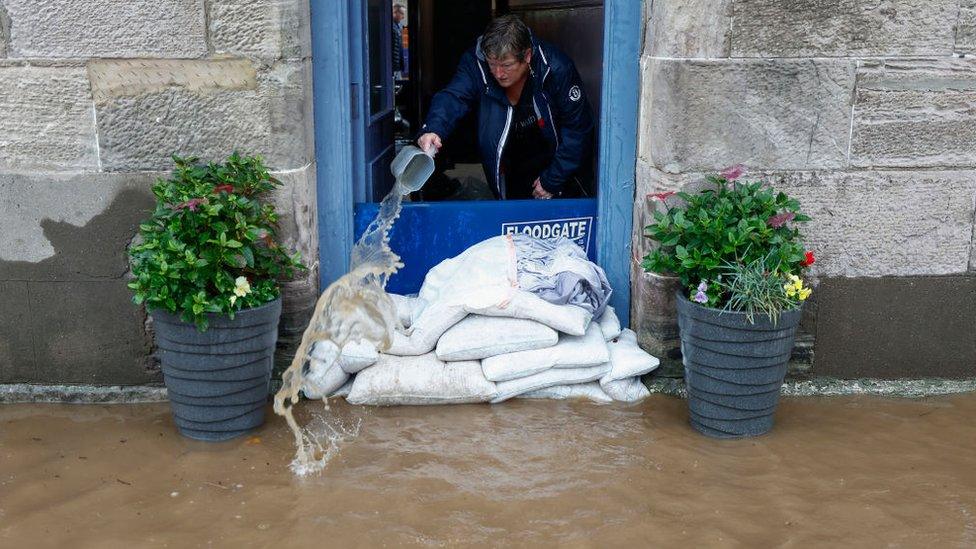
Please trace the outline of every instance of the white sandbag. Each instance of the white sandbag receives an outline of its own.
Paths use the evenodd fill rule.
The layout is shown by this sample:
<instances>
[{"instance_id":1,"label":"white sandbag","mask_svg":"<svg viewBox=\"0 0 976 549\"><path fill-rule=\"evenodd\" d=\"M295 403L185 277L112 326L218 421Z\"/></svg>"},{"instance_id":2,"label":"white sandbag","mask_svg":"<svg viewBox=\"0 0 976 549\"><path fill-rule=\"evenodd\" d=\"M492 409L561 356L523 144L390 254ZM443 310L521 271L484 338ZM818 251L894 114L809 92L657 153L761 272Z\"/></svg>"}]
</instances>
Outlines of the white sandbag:
<instances>
[{"instance_id":1,"label":"white sandbag","mask_svg":"<svg viewBox=\"0 0 976 549\"><path fill-rule=\"evenodd\" d=\"M412 324L415 318L426 305L425 301L418 297L403 296L396 294L389 294L391 299L396 307L398 319L403 328L409 328Z\"/></svg>"},{"instance_id":2,"label":"white sandbag","mask_svg":"<svg viewBox=\"0 0 976 549\"><path fill-rule=\"evenodd\" d=\"M311 357L309 364L309 371L304 377L302 391L308 399L321 399L332 394L346 383L351 376L342 370L334 359L328 362Z\"/></svg>"},{"instance_id":3,"label":"white sandbag","mask_svg":"<svg viewBox=\"0 0 976 549\"><path fill-rule=\"evenodd\" d=\"M349 380L339 388L332 393L329 397L347 397L350 393L354 378L351 376Z\"/></svg>"},{"instance_id":4,"label":"white sandbag","mask_svg":"<svg viewBox=\"0 0 976 549\"><path fill-rule=\"evenodd\" d=\"M436 346L436 355L440 360L447 361L477 360L501 354L551 347L558 343L558 334L552 328L531 320L476 315L469 315L449 329L440 337Z\"/></svg>"},{"instance_id":5,"label":"white sandbag","mask_svg":"<svg viewBox=\"0 0 976 549\"><path fill-rule=\"evenodd\" d=\"M337 361L340 368L348 374L353 374L375 363L379 355L374 344L366 340L350 342L344 346L341 353L337 353L337 346L330 340L316 342L310 354L310 359L316 359L327 364Z\"/></svg>"},{"instance_id":6,"label":"white sandbag","mask_svg":"<svg viewBox=\"0 0 976 549\"><path fill-rule=\"evenodd\" d=\"M607 382L644 375L658 367L660 361L639 347L636 333L629 329L624 329L616 340L607 343L612 368L605 378Z\"/></svg>"},{"instance_id":7,"label":"white sandbag","mask_svg":"<svg viewBox=\"0 0 976 549\"><path fill-rule=\"evenodd\" d=\"M374 363L379 356L371 342L365 341L347 343L340 354L336 345L330 341L319 341L314 345L309 358L309 370L304 377L302 391L308 399L320 399L327 396L333 396L345 384L349 381L350 375Z\"/></svg>"},{"instance_id":8,"label":"white sandbag","mask_svg":"<svg viewBox=\"0 0 976 549\"><path fill-rule=\"evenodd\" d=\"M635 402L650 396L650 392L642 382L640 377L636 376L613 381L605 382L601 380L600 385L605 393L611 398L616 401L623 402Z\"/></svg>"},{"instance_id":9,"label":"white sandbag","mask_svg":"<svg viewBox=\"0 0 976 549\"><path fill-rule=\"evenodd\" d=\"M614 399L609 396L597 382L590 382L581 384L563 385L550 387L522 394L517 398L538 399L551 399L555 400L574 399L585 399L600 403L612 403Z\"/></svg>"},{"instance_id":10,"label":"white sandbag","mask_svg":"<svg viewBox=\"0 0 976 549\"><path fill-rule=\"evenodd\" d=\"M603 315L597 320L603 333L605 341L610 341L618 337L622 332L620 322L612 306L607 306Z\"/></svg>"},{"instance_id":11,"label":"white sandbag","mask_svg":"<svg viewBox=\"0 0 976 549\"><path fill-rule=\"evenodd\" d=\"M645 385L641 382L640 377L658 367L661 361L639 347L636 335L632 330L623 329L619 337L607 343L610 355L611 369L600 381L601 386L610 397L617 401L632 402L646 398L650 394Z\"/></svg>"},{"instance_id":12,"label":"white sandbag","mask_svg":"<svg viewBox=\"0 0 976 549\"><path fill-rule=\"evenodd\" d=\"M445 362L439 361L432 352L421 356L411 357L401 357L382 354L376 364L358 373L355 378L347 401L354 404L381 405L419 405L487 402L497 395L495 384L485 378L477 361Z\"/></svg>"},{"instance_id":13,"label":"white sandbag","mask_svg":"<svg viewBox=\"0 0 976 549\"><path fill-rule=\"evenodd\" d=\"M508 287L486 287L462 296L450 296L428 304L415 320L411 328L402 333L394 333L393 342L387 354L403 356L414 356L427 353L434 349L441 336L470 313L487 316L525 319L536 321L560 332L575 335L583 335L591 323L592 315L582 308L572 305L553 305L530 293Z\"/></svg>"},{"instance_id":14,"label":"white sandbag","mask_svg":"<svg viewBox=\"0 0 976 549\"><path fill-rule=\"evenodd\" d=\"M533 375L554 368L576 368L606 364L610 359L607 344L598 325L593 322L583 336L560 335L559 343L549 348L517 352L494 356L482 360L482 368L487 379L497 382L506 381Z\"/></svg>"},{"instance_id":15,"label":"white sandbag","mask_svg":"<svg viewBox=\"0 0 976 549\"><path fill-rule=\"evenodd\" d=\"M501 235L483 241L470 247L455 257L444 260L428 271L418 295L429 304L445 301L460 303L456 298L474 294L488 288L511 288L517 286L517 274L515 270L515 249L512 240Z\"/></svg>"},{"instance_id":16,"label":"white sandbag","mask_svg":"<svg viewBox=\"0 0 976 549\"><path fill-rule=\"evenodd\" d=\"M337 360L339 354L339 350L335 343L328 340L319 341L314 344L310 353L309 354L310 359L316 359L328 365Z\"/></svg>"},{"instance_id":17,"label":"white sandbag","mask_svg":"<svg viewBox=\"0 0 976 549\"><path fill-rule=\"evenodd\" d=\"M361 340L348 343L343 347L339 357L339 364L342 370L349 374L354 374L374 364L378 359L379 355L374 344L367 340Z\"/></svg>"},{"instance_id":18,"label":"white sandbag","mask_svg":"<svg viewBox=\"0 0 976 549\"><path fill-rule=\"evenodd\" d=\"M551 368L542 372L521 378L496 383L497 396L492 399L491 403L498 403L525 393L555 386L590 382L599 379L606 374L611 366L607 363L596 366L573 368Z\"/></svg>"},{"instance_id":19,"label":"white sandbag","mask_svg":"<svg viewBox=\"0 0 976 549\"><path fill-rule=\"evenodd\" d=\"M466 310L471 313L493 316L527 319L536 321L563 333L578 336L583 335L591 323L592 314L580 307L573 305L558 305L550 303L529 292L521 290L511 290L506 300L498 304L484 307L474 304L466 305Z\"/></svg>"},{"instance_id":20,"label":"white sandbag","mask_svg":"<svg viewBox=\"0 0 976 549\"><path fill-rule=\"evenodd\" d=\"M385 353L400 356L418 356L428 353L434 349L441 335L468 315L462 305L449 303L445 301L427 305L415 320L411 327L404 332L395 331L391 346Z\"/></svg>"}]
</instances>

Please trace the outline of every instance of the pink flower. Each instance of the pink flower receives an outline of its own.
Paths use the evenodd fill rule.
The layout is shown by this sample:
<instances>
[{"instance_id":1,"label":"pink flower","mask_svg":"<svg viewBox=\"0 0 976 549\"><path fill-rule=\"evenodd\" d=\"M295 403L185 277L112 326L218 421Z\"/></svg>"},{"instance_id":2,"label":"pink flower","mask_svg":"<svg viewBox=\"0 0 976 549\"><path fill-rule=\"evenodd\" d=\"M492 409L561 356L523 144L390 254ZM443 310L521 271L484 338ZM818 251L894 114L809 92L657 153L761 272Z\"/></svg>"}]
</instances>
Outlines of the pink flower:
<instances>
[{"instance_id":1,"label":"pink flower","mask_svg":"<svg viewBox=\"0 0 976 549\"><path fill-rule=\"evenodd\" d=\"M664 202L668 198L676 193L673 191L669 191L665 192L648 194L648 198L650 198Z\"/></svg>"},{"instance_id":2,"label":"pink flower","mask_svg":"<svg viewBox=\"0 0 976 549\"><path fill-rule=\"evenodd\" d=\"M727 168L720 173L721 176L728 181L733 181L739 178L745 171L745 166L741 164L737 164Z\"/></svg>"},{"instance_id":3,"label":"pink flower","mask_svg":"<svg viewBox=\"0 0 976 549\"><path fill-rule=\"evenodd\" d=\"M182 203L176 205L173 209L178 211L186 208L193 212L197 211L198 207L202 204L206 203L206 199L202 198L194 198L189 200Z\"/></svg>"},{"instance_id":4,"label":"pink flower","mask_svg":"<svg viewBox=\"0 0 976 549\"><path fill-rule=\"evenodd\" d=\"M774 228L778 228L783 226L788 222L793 220L796 215L794 212L787 212L779 214L770 217L767 221L768 225Z\"/></svg>"}]
</instances>

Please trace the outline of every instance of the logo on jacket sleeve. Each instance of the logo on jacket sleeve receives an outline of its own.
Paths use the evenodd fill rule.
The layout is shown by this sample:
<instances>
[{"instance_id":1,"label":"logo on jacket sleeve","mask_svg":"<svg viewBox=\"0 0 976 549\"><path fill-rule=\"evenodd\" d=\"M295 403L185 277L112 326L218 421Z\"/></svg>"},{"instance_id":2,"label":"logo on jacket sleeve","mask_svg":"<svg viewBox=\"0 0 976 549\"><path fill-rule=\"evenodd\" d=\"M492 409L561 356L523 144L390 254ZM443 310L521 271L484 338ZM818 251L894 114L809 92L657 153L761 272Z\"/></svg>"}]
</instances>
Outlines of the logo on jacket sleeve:
<instances>
[{"instance_id":1,"label":"logo on jacket sleeve","mask_svg":"<svg viewBox=\"0 0 976 549\"><path fill-rule=\"evenodd\" d=\"M582 94L580 87L577 85L573 85L569 91L569 99L572 101L580 101Z\"/></svg>"}]
</instances>

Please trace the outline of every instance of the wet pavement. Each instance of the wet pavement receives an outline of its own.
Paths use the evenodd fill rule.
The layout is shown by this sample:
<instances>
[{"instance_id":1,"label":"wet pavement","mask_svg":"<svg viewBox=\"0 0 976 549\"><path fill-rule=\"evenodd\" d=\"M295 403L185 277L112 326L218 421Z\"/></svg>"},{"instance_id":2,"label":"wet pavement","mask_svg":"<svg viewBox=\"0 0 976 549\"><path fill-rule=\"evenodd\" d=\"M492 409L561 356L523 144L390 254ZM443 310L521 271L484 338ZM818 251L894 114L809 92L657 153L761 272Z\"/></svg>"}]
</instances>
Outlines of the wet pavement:
<instances>
[{"instance_id":1,"label":"wet pavement","mask_svg":"<svg viewBox=\"0 0 976 549\"><path fill-rule=\"evenodd\" d=\"M688 427L684 401L658 394L635 406L520 400L496 406L361 408L338 402L326 413L320 403L302 403L300 416L319 431L347 433L337 455L321 474L298 478L287 469L294 453L292 435L281 419L270 414L268 423L253 435L217 445L192 441L177 435L166 404L94 405L0 404L0 547L264 546L497 545L619 546L623 545L976 547L976 393L911 400L874 397L784 398L772 434L751 440L717 441L702 437Z\"/></svg>"}]
</instances>

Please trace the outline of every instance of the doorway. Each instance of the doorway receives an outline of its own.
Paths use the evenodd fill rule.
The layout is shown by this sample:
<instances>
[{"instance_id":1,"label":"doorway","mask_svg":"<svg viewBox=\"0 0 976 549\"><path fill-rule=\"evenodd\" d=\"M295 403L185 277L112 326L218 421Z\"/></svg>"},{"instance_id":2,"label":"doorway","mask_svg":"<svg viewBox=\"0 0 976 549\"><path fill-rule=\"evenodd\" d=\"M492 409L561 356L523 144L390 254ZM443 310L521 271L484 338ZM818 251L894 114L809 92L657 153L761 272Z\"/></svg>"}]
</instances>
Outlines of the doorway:
<instances>
[{"instance_id":1,"label":"doorway","mask_svg":"<svg viewBox=\"0 0 976 549\"><path fill-rule=\"evenodd\" d=\"M345 272L348 255L353 239L375 212L375 203L390 189L389 162L398 147L413 140L434 92L453 74L462 51L471 45L493 15L517 13L535 33L572 56L587 88L597 126L596 197L542 201L458 200L468 196L418 196L415 202L407 203L392 236L393 246L404 257L407 267L390 281L389 290L400 293L415 292L428 268L485 238L508 232L525 232L542 236L561 234L575 239L603 266L614 285L617 310L629 309L629 247L636 140L637 67L640 37L640 3L630 0L586 1L521 0L473 2L453 2L433 0L351 0L338 12L325 13L312 4L317 159L319 164L320 245L323 285ZM472 148L461 138L455 140L443 174L455 180L484 178ZM398 75L395 71L393 3L405 7L401 59L404 64ZM352 97L347 106L338 105L329 90L340 90L344 76ZM340 189L343 174L349 174L347 189ZM340 63L322 56L339 54ZM608 86L607 76L615 77L614 86ZM345 133L351 142L341 142ZM609 138L615 147L606 147Z\"/></svg>"}]
</instances>

